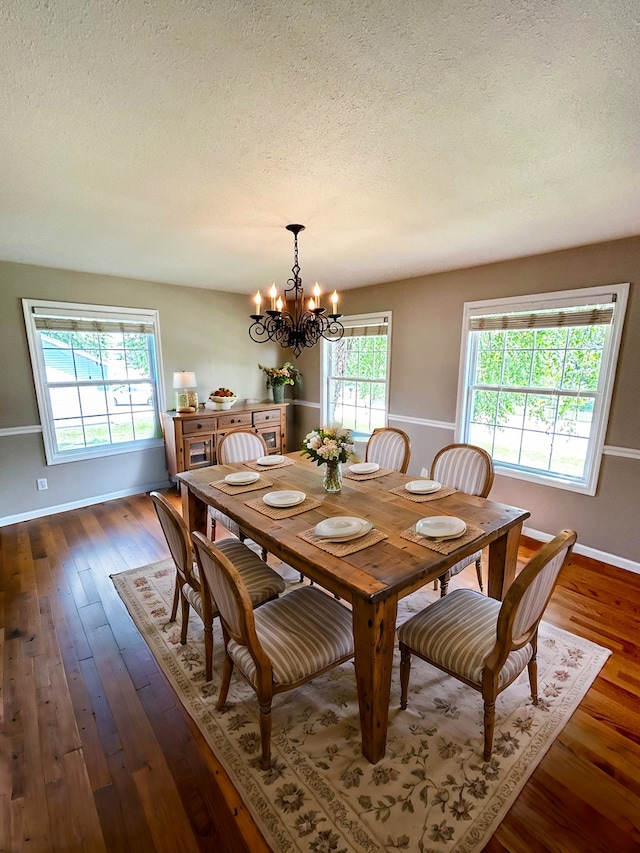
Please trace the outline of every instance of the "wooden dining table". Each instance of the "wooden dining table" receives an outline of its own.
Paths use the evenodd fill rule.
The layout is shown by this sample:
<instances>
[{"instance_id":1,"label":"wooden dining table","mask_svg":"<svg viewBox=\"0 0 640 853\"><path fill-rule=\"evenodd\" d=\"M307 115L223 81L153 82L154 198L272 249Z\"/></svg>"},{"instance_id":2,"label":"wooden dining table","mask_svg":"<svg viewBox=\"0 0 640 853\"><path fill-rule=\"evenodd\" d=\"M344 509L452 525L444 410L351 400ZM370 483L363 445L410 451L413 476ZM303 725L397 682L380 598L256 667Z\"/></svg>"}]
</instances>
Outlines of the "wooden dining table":
<instances>
[{"instance_id":1,"label":"wooden dining table","mask_svg":"<svg viewBox=\"0 0 640 853\"><path fill-rule=\"evenodd\" d=\"M248 471L251 463L211 466L178 474L184 515L190 530L206 533L208 507L215 507L237 522L251 539L316 583L352 604L357 689L358 693L363 755L374 765L385 753L398 600L441 576L450 566L481 549L488 548L488 595L500 601L514 579L519 539L523 522L530 516L528 511L459 492L424 503L412 502L403 488L400 495L391 491L408 483L413 478L393 471L373 479L344 479L341 493L327 494L323 488L323 469L297 451L286 456L295 463L280 467L266 467L260 470L261 489L228 494L211 485L234 471ZM347 556L335 556L298 535L312 530L318 522L334 516L353 516L369 520L386 538ZM480 537L456 548L447 556L401 536L423 517L456 516L482 530ZM320 505L301 513L276 520L247 505L269 492L281 489L302 491Z\"/></svg>"}]
</instances>

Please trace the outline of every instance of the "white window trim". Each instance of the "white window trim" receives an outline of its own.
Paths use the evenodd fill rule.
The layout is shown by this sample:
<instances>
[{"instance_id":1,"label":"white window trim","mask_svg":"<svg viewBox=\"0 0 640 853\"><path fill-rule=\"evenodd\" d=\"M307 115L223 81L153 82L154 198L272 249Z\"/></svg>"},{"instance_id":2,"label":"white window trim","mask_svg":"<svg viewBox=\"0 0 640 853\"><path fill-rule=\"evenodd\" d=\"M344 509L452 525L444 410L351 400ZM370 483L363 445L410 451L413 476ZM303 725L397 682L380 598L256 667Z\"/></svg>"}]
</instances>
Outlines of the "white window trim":
<instances>
[{"instance_id":1,"label":"white window trim","mask_svg":"<svg viewBox=\"0 0 640 853\"><path fill-rule=\"evenodd\" d=\"M387 377L385 391L385 426L388 426L389 416L389 408L391 364L392 311L378 311L371 313L352 315L346 315L340 319L345 328L352 328L356 326L364 326L373 325L385 318L387 323ZM329 348L333 343L323 339L321 343L321 373L320 406L322 425L328 425L328 398Z\"/></svg>"},{"instance_id":2,"label":"white window trim","mask_svg":"<svg viewBox=\"0 0 640 853\"><path fill-rule=\"evenodd\" d=\"M596 495L598 479L604 446L629 289L629 283L616 284L540 294L509 297L465 303L464 308L456 415L455 442L465 442L465 429L469 403L468 384L468 374L472 345L469 324L471 317L491 313L507 313L521 311L549 309L559 309L582 303L587 304L608 301L615 294L616 305L611 330L604 348L598 392L601 404L597 407L595 425L590 437L586 476L582 482L576 482L557 475L521 471L501 465L499 461L494 461L496 474L588 495Z\"/></svg>"},{"instance_id":3,"label":"white window trim","mask_svg":"<svg viewBox=\"0 0 640 853\"><path fill-rule=\"evenodd\" d=\"M45 390L46 382L46 373L42 355L42 349L38 341L34 318L34 309L44 309L60 315L72 311L88 313L95 313L97 317L127 320L143 318L153 325L155 341L157 374L156 379L156 396L158 408L158 418L165 407L163 382L161 380L164 374L162 364L159 319L159 312L154 309L130 308L34 299L22 299L27 339L30 353L37 401L41 423L47 466L141 451L147 449L164 445L162 438L143 440L63 452L57 451L49 397Z\"/></svg>"}]
</instances>

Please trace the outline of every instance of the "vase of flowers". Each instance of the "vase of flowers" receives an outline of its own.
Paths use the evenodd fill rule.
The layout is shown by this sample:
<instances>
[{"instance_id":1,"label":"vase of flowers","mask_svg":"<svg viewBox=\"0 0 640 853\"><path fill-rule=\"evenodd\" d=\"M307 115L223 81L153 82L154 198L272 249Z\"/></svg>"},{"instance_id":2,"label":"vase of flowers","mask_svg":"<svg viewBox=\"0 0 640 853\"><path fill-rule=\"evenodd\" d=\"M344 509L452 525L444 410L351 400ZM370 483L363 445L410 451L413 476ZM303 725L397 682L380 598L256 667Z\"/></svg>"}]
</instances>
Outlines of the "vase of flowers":
<instances>
[{"instance_id":1,"label":"vase of flowers","mask_svg":"<svg viewBox=\"0 0 640 853\"><path fill-rule=\"evenodd\" d=\"M279 403L284 401L284 389L285 385L293 385L300 379L300 373L291 363L287 362L279 368L271 368L265 367L259 364L259 368L264 371L266 378L266 383L267 387L272 389L274 403Z\"/></svg>"},{"instance_id":2,"label":"vase of flowers","mask_svg":"<svg viewBox=\"0 0 640 853\"><path fill-rule=\"evenodd\" d=\"M301 446L302 455L306 455L315 460L317 464L325 466L323 485L327 493L337 493L341 491L342 481L342 473L341 464L351 456L354 446L350 430L334 427L327 428L323 427L308 433Z\"/></svg>"}]
</instances>

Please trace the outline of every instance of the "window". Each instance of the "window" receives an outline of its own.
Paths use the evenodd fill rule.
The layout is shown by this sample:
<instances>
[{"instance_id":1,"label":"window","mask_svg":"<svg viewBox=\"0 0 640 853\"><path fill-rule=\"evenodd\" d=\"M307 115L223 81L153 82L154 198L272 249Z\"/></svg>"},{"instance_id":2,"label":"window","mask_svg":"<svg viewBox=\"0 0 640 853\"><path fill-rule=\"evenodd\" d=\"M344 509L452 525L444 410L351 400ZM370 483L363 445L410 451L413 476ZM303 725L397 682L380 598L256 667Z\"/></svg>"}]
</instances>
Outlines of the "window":
<instances>
[{"instance_id":1,"label":"window","mask_svg":"<svg viewBox=\"0 0 640 853\"><path fill-rule=\"evenodd\" d=\"M323 423L328 424L337 423L353 431L355 439L365 440L375 428L386 426L388 405L389 341L391 314L379 315L361 315L341 318L345 330L343 338L335 342L323 341Z\"/></svg>"},{"instance_id":2,"label":"window","mask_svg":"<svg viewBox=\"0 0 640 853\"><path fill-rule=\"evenodd\" d=\"M52 464L120 453L157 445L161 437L158 388L159 336L157 311L29 300L25 298L23 305L47 461Z\"/></svg>"},{"instance_id":3,"label":"window","mask_svg":"<svg viewBox=\"0 0 640 853\"><path fill-rule=\"evenodd\" d=\"M481 446L491 454L499 473L595 495L629 285L622 284L607 287L465 304L457 429L457 439Z\"/></svg>"}]
</instances>

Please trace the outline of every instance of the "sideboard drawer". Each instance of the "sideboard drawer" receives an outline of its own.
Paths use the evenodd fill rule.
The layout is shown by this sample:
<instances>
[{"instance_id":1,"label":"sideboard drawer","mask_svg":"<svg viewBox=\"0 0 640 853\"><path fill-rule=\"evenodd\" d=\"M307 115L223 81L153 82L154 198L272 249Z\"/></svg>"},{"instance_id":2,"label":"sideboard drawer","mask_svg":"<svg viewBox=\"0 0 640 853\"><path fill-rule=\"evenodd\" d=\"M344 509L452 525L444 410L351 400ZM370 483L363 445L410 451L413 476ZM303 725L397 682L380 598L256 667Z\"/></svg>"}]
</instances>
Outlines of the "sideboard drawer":
<instances>
[{"instance_id":1,"label":"sideboard drawer","mask_svg":"<svg viewBox=\"0 0 640 853\"><path fill-rule=\"evenodd\" d=\"M251 412L239 413L224 415L219 415L217 419L219 430L227 430L231 428L248 427L252 426Z\"/></svg>"},{"instance_id":2,"label":"sideboard drawer","mask_svg":"<svg viewBox=\"0 0 640 853\"><path fill-rule=\"evenodd\" d=\"M184 434L191 434L208 432L210 433L216 431L217 418L206 418L194 420L185 420L182 425L182 430Z\"/></svg>"},{"instance_id":3,"label":"sideboard drawer","mask_svg":"<svg viewBox=\"0 0 640 853\"><path fill-rule=\"evenodd\" d=\"M271 410L253 412L253 424L256 426L260 426L273 423L280 424L281 416L280 410L271 409Z\"/></svg>"}]
</instances>

